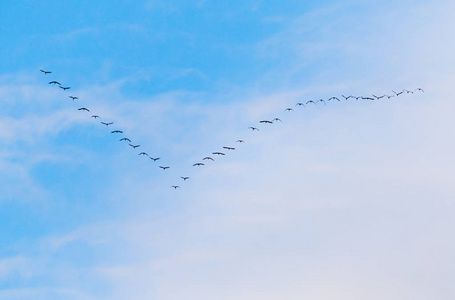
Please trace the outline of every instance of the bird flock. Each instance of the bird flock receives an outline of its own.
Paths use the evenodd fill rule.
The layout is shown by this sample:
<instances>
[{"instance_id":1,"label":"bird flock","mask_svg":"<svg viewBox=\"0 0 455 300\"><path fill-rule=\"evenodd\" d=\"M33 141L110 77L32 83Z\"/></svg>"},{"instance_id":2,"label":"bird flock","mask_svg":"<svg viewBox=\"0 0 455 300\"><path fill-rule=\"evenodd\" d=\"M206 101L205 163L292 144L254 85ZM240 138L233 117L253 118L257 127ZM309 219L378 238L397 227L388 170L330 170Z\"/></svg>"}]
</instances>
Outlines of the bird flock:
<instances>
[{"instance_id":1,"label":"bird flock","mask_svg":"<svg viewBox=\"0 0 455 300\"><path fill-rule=\"evenodd\" d=\"M391 99L389 98L397 97L403 94L412 94L415 92L424 92L423 88L415 88L417 89L410 90L404 89L398 92L392 90L393 94L383 94L379 96L375 95L367 96L342 95L339 97L333 96L327 99L309 100L303 102L299 102L295 104L294 108L290 107L285 108L283 112L288 113L292 112L298 108L303 108L309 105L317 105L320 103L326 105L331 101L346 101L350 99L374 101L384 98ZM211 155L215 156L224 156L230 151L236 150L236 147L228 146L223 146L222 150L211 152ZM109 120L105 120L99 115L93 114L89 117L95 120L100 119L100 124L108 127L114 124L114 122ZM198 162L196 162L191 166L196 167L204 166L207 161L216 161L212 156L205 156ZM140 147L140 144L133 143L131 139L127 137L121 137L118 142L125 142L134 150ZM137 156L143 156L155 162L161 159L161 157L154 155L149 155L146 151L141 151ZM69 86L64 86L58 81L53 80L48 82L48 84L57 86L65 92L72 88ZM260 120L258 124L272 124L283 121L277 117L270 120ZM110 133L116 135L125 133L119 129L110 131ZM89 109L85 107L81 107L77 110L83 112L90 113ZM186 176L180 176L179 181L184 182L191 178ZM164 171L170 168L170 166L158 165L158 167ZM258 127L252 126L247 127L252 131L260 131ZM40 71L45 75L50 74L53 72L40 69ZM169 186L175 190L182 187L176 184ZM80 99L73 95L67 96L73 101ZM239 139L234 143L241 144L245 143L243 139Z\"/></svg>"}]
</instances>

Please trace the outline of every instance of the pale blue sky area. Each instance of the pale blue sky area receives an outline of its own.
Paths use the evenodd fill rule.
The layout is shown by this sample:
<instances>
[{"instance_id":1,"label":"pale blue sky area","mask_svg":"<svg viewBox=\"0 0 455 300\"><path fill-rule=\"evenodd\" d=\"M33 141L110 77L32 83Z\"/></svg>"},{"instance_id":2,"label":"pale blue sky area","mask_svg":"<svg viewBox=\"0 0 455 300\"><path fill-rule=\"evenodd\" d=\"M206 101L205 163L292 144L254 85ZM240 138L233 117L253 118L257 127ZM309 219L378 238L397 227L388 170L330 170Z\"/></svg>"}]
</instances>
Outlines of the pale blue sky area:
<instances>
[{"instance_id":1,"label":"pale blue sky area","mask_svg":"<svg viewBox=\"0 0 455 300\"><path fill-rule=\"evenodd\" d=\"M218 299L222 300L331 299L454 299L455 291L452 285L455 245L450 237L455 224L453 172L453 99L455 22L451 13L455 7L450 1L260 1L135 1L16 1L8 0L0 2L0 221L0 300L109 299ZM388 94L405 89L416 91L393 98L374 101L346 100L296 107L296 103L345 95L367 96ZM192 166L208 154L216 160L200 167ZM277 117L284 121L269 125L258 122ZM138 154L142 151L161 159L155 162ZM137 149L118 139L128 136ZM72 88L63 92L52 80ZM213 156L214 151L228 152L226 156ZM248 126L259 127L259 132L249 131ZM53 71L45 76L39 69ZM115 123L105 127L100 121ZM171 166L164 171L157 166ZM85 106L90 112L78 111Z\"/></svg>"}]
</instances>

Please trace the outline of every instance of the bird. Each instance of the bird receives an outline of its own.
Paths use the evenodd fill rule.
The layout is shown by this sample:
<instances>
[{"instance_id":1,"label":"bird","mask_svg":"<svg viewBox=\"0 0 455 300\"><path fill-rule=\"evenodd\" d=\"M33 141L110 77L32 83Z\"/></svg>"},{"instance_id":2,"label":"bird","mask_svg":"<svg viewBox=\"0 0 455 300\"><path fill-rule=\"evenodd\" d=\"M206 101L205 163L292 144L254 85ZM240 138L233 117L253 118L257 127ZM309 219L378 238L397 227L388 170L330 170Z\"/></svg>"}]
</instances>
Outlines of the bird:
<instances>
[{"instance_id":1,"label":"bird","mask_svg":"<svg viewBox=\"0 0 455 300\"><path fill-rule=\"evenodd\" d=\"M128 138L122 138L118 141L126 141L130 142L132 141Z\"/></svg>"},{"instance_id":2,"label":"bird","mask_svg":"<svg viewBox=\"0 0 455 300\"><path fill-rule=\"evenodd\" d=\"M200 163L196 163L192 165L195 166L201 166L206 164Z\"/></svg>"},{"instance_id":3,"label":"bird","mask_svg":"<svg viewBox=\"0 0 455 300\"><path fill-rule=\"evenodd\" d=\"M254 130L259 131L259 129L254 127L249 127L248 128L253 130L251 131L256 131Z\"/></svg>"},{"instance_id":4,"label":"bird","mask_svg":"<svg viewBox=\"0 0 455 300\"><path fill-rule=\"evenodd\" d=\"M238 140L235 142L240 143L246 143L242 140Z\"/></svg>"},{"instance_id":5,"label":"bird","mask_svg":"<svg viewBox=\"0 0 455 300\"><path fill-rule=\"evenodd\" d=\"M51 71L47 71L40 69L40 71L44 73L44 75L51 73L53 73Z\"/></svg>"},{"instance_id":6,"label":"bird","mask_svg":"<svg viewBox=\"0 0 455 300\"><path fill-rule=\"evenodd\" d=\"M115 131L111 131L111 133L123 133L123 131L117 130L113 130Z\"/></svg>"},{"instance_id":7,"label":"bird","mask_svg":"<svg viewBox=\"0 0 455 300\"><path fill-rule=\"evenodd\" d=\"M405 93L413 93L413 91L408 90L402 90L407 92Z\"/></svg>"},{"instance_id":8,"label":"bird","mask_svg":"<svg viewBox=\"0 0 455 300\"><path fill-rule=\"evenodd\" d=\"M226 155L224 153L220 152L214 152L211 154L218 155Z\"/></svg>"},{"instance_id":9,"label":"bird","mask_svg":"<svg viewBox=\"0 0 455 300\"><path fill-rule=\"evenodd\" d=\"M397 96L398 96L404 92L402 91L398 93L392 90L392 93L393 91L396 95Z\"/></svg>"},{"instance_id":10,"label":"bird","mask_svg":"<svg viewBox=\"0 0 455 300\"><path fill-rule=\"evenodd\" d=\"M180 188L180 186L172 185L171 187L175 189Z\"/></svg>"},{"instance_id":11,"label":"bird","mask_svg":"<svg viewBox=\"0 0 455 300\"><path fill-rule=\"evenodd\" d=\"M224 149L231 150L235 150L235 148L231 147L223 147Z\"/></svg>"},{"instance_id":12,"label":"bird","mask_svg":"<svg viewBox=\"0 0 455 300\"><path fill-rule=\"evenodd\" d=\"M66 90L70 89L70 87L66 87L58 86L65 91Z\"/></svg>"},{"instance_id":13,"label":"bird","mask_svg":"<svg viewBox=\"0 0 455 300\"><path fill-rule=\"evenodd\" d=\"M310 100L306 102L306 104L310 103L314 103L312 104L316 105L316 102L312 100Z\"/></svg>"},{"instance_id":14,"label":"bird","mask_svg":"<svg viewBox=\"0 0 455 300\"><path fill-rule=\"evenodd\" d=\"M376 99L380 99L386 96L387 95L377 96L373 94L372 96L376 98Z\"/></svg>"},{"instance_id":15,"label":"bird","mask_svg":"<svg viewBox=\"0 0 455 300\"><path fill-rule=\"evenodd\" d=\"M337 97L332 97L330 98L326 101L330 101L336 99L338 101L339 101L341 100Z\"/></svg>"},{"instance_id":16,"label":"bird","mask_svg":"<svg viewBox=\"0 0 455 300\"><path fill-rule=\"evenodd\" d=\"M264 120L260 121L260 123L272 124L273 122L267 120Z\"/></svg>"},{"instance_id":17,"label":"bird","mask_svg":"<svg viewBox=\"0 0 455 300\"><path fill-rule=\"evenodd\" d=\"M77 97L73 96L69 96L69 98L71 98L73 100L80 99Z\"/></svg>"},{"instance_id":18,"label":"bird","mask_svg":"<svg viewBox=\"0 0 455 300\"><path fill-rule=\"evenodd\" d=\"M136 145L128 144L135 149L135 148L140 147L140 145Z\"/></svg>"},{"instance_id":19,"label":"bird","mask_svg":"<svg viewBox=\"0 0 455 300\"><path fill-rule=\"evenodd\" d=\"M102 122L100 123L106 126L112 125L113 123L114 122L105 123L107 122Z\"/></svg>"},{"instance_id":20,"label":"bird","mask_svg":"<svg viewBox=\"0 0 455 300\"><path fill-rule=\"evenodd\" d=\"M149 156L150 159L154 161L156 161L160 159L158 156L158 158L154 158Z\"/></svg>"},{"instance_id":21,"label":"bird","mask_svg":"<svg viewBox=\"0 0 455 300\"><path fill-rule=\"evenodd\" d=\"M393 97L395 97L395 95L387 95L385 96L389 99Z\"/></svg>"},{"instance_id":22,"label":"bird","mask_svg":"<svg viewBox=\"0 0 455 300\"><path fill-rule=\"evenodd\" d=\"M320 99L316 102L322 102L326 105L325 101L322 99Z\"/></svg>"},{"instance_id":23,"label":"bird","mask_svg":"<svg viewBox=\"0 0 455 300\"><path fill-rule=\"evenodd\" d=\"M286 108L285 111L293 111L293 109L291 108Z\"/></svg>"},{"instance_id":24,"label":"bird","mask_svg":"<svg viewBox=\"0 0 455 300\"><path fill-rule=\"evenodd\" d=\"M143 155L147 156L149 155L145 152L142 152L137 155Z\"/></svg>"},{"instance_id":25,"label":"bird","mask_svg":"<svg viewBox=\"0 0 455 300\"><path fill-rule=\"evenodd\" d=\"M211 157L204 157L203 160L210 160L214 161L215 160Z\"/></svg>"},{"instance_id":26,"label":"bird","mask_svg":"<svg viewBox=\"0 0 455 300\"><path fill-rule=\"evenodd\" d=\"M298 103L294 106L306 106L304 104L299 102L300 103Z\"/></svg>"},{"instance_id":27,"label":"bird","mask_svg":"<svg viewBox=\"0 0 455 300\"><path fill-rule=\"evenodd\" d=\"M180 177L185 181L190 178L188 177Z\"/></svg>"},{"instance_id":28,"label":"bird","mask_svg":"<svg viewBox=\"0 0 455 300\"><path fill-rule=\"evenodd\" d=\"M83 107L81 108L77 109L81 111L83 111L81 110L89 112L89 110L87 108Z\"/></svg>"},{"instance_id":29,"label":"bird","mask_svg":"<svg viewBox=\"0 0 455 300\"><path fill-rule=\"evenodd\" d=\"M278 118L274 118L273 121L278 121L282 122L282 120Z\"/></svg>"},{"instance_id":30,"label":"bird","mask_svg":"<svg viewBox=\"0 0 455 300\"><path fill-rule=\"evenodd\" d=\"M351 96L347 97L343 95L341 96L346 100L348 100L350 97Z\"/></svg>"},{"instance_id":31,"label":"bird","mask_svg":"<svg viewBox=\"0 0 455 300\"><path fill-rule=\"evenodd\" d=\"M376 100L374 98L368 97L361 97L361 99L368 100Z\"/></svg>"},{"instance_id":32,"label":"bird","mask_svg":"<svg viewBox=\"0 0 455 300\"><path fill-rule=\"evenodd\" d=\"M159 166L159 168L163 168L161 169L165 170L169 168L171 167L163 166Z\"/></svg>"},{"instance_id":33,"label":"bird","mask_svg":"<svg viewBox=\"0 0 455 300\"><path fill-rule=\"evenodd\" d=\"M91 117L96 119L97 118L101 118L97 115L92 115Z\"/></svg>"},{"instance_id":34,"label":"bird","mask_svg":"<svg viewBox=\"0 0 455 300\"><path fill-rule=\"evenodd\" d=\"M419 91L423 92L425 91L421 88L416 88L415 91L419 90Z\"/></svg>"},{"instance_id":35,"label":"bird","mask_svg":"<svg viewBox=\"0 0 455 300\"><path fill-rule=\"evenodd\" d=\"M61 85L59 82L55 81L50 81L49 84L56 84Z\"/></svg>"}]
</instances>

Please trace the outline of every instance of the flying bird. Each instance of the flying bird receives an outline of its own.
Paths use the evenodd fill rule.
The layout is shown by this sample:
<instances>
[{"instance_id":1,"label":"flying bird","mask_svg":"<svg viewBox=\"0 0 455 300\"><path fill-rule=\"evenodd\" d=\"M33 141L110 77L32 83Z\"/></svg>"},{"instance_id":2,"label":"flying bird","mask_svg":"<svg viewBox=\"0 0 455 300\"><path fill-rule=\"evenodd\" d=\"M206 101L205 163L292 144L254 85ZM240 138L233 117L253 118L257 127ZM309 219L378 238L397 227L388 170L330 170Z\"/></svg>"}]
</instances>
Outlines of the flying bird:
<instances>
[{"instance_id":1,"label":"flying bird","mask_svg":"<svg viewBox=\"0 0 455 300\"><path fill-rule=\"evenodd\" d=\"M44 73L44 75L51 73L53 73L51 71L47 71L40 69L40 71Z\"/></svg>"},{"instance_id":2,"label":"flying bird","mask_svg":"<svg viewBox=\"0 0 455 300\"><path fill-rule=\"evenodd\" d=\"M114 122L105 123L107 122L102 122L100 123L106 126L112 125L113 123Z\"/></svg>"},{"instance_id":3,"label":"flying bird","mask_svg":"<svg viewBox=\"0 0 455 300\"><path fill-rule=\"evenodd\" d=\"M223 147L224 149L231 150L235 150L235 148L231 147Z\"/></svg>"},{"instance_id":4,"label":"flying bird","mask_svg":"<svg viewBox=\"0 0 455 300\"><path fill-rule=\"evenodd\" d=\"M386 96L387 95L377 96L373 94L372 96L376 98L376 99L380 99Z\"/></svg>"},{"instance_id":5,"label":"flying bird","mask_svg":"<svg viewBox=\"0 0 455 300\"><path fill-rule=\"evenodd\" d=\"M421 88L416 88L415 91L419 90L419 91L423 92L425 91Z\"/></svg>"},{"instance_id":6,"label":"flying bird","mask_svg":"<svg viewBox=\"0 0 455 300\"><path fill-rule=\"evenodd\" d=\"M180 177L185 181L190 178L188 177Z\"/></svg>"},{"instance_id":7,"label":"flying bird","mask_svg":"<svg viewBox=\"0 0 455 300\"><path fill-rule=\"evenodd\" d=\"M224 153L220 152L214 152L211 154L218 155L226 155Z\"/></svg>"},{"instance_id":8,"label":"flying bird","mask_svg":"<svg viewBox=\"0 0 455 300\"><path fill-rule=\"evenodd\" d=\"M272 124L273 122L267 120L264 120L260 121L260 123Z\"/></svg>"},{"instance_id":9,"label":"flying bird","mask_svg":"<svg viewBox=\"0 0 455 300\"><path fill-rule=\"evenodd\" d=\"M376 100L374 98L368 97L361 97L361 99L368 100Z\"/></svg>"},{"instance_id":10,"label":"flying bird","mask_svg":"<svg viewBox=\"0 0 455 300\"><path fill-rule=\"evenodd\" d=\"M123 131L117 130L113 130L115 131L111 131L111 133L123 133Z\"/></svg>"},{"instance_id":11,"label":"flying bird","mask_svg":"<svg viewBox=\"0 0 455 300\"><path fill-rule=\"evenodd\" d=\"M78 109L80 111L85 111L89 112L89 110L87 108L83 107Z\"/></svg>"},{"instance_id":12,"label":"flying bird","mask_svg":"<svg viewBox=\"0 0 455 300\"><path fill-rule=\"evenodd\" d=\"M312 104L316 105L316 102L312 100L310 100L305 103L308 105L308 103L314 103Z\"/></svg>"},{"instance_id":13,"label":"flying bird","mask_svg":"<svg viewBox=\"0 0 455 300\"><path fill-rule=\"evenodd\" d=\"M259 131L259 129L254 127L249 127L248 128L253 130L251 131L256 131L254 130Z\"/></svg>"},{"instance_id":14,"label":"flying bird","mask_svg":"<svg viewBox=\"0 0 455 300\"><path fill-rule=\"evenodd\" d=\"M58 87L64 90L64 91L70 89L70 87L64 87L60 86Z\"/></svg>"},{"instance_id":15,"label":"flying bird","mask_svg":"<svg viewBox=\"0 0 455 300\"><path fill-rule=\"evenodd\" d=\"M73 96L69 96L69 99L70 97L73 101L80 98Z\"/></svg>"},{"instance_id":16,"label":"flying bird","mask_svg":"<svg viewBox=\"0 0 455 300\"><path fill-rule=\"evenodd\" d=\"M294 106L306 106L304 104L299 102L300 103L298 103Z\"/></svg>"},{"instance_id":17,"label":"flying bird","mask_svg":"<svg viewBox=\"0 0 455 300\"><path fill-rule=\"evenodd\" d=\"M160 159L159 157L157 158L149 157L151 160L156 161Z\"/></svg>"},{"instance_id":18,"label":"flying bird","mask_svg":"<svg viewBox=\"0 0 455 300\"><path fill-rule=\"evenodd\" d=\"M393 91L396 95L397 96L401 95L404 91L402 91L398 93L392 90L392 93Z\"/></svg>"},{"instance_id":19,"label":"flying bird","mask_svg":"<svg viewBox=\"0 0 455 300\"><path fill-rule=\"evenodd\" d=\"M50 81L49 84L56 84L61 85L59 82L55 81Z\"/></svg>"},{"instance_id":20,"label":"flying bird","mask_svg":"<svg viewBox=\"0 0 455 300\"><path fill-rule=\"evenodd\" d=\"M97 118L101 118L97 115L92 115L91 117L96 119Z\"/></svg>"},{"instance_id":21,"label":"flying bird","mask_svg":"<svg viewBox=\"0 0 455 300\"><path fill-rule=\"evenodd\" d=\"M211 157L204 157L203 160L210 160L214 161L215 160Z\"/></svg>"},{"instance_id":22,"label":"flying bird","mask_svg":"<svg viewBox=\"0 0 455 300\"><path fill-rule=\"evenodd\" d=\"M238 140L235 142L242 143L246 143L242 140Z\"/></svg>"},{"instance_id":23,"label":"flying bird","mask_svg":"<svg viewBox=\"0 0 455 300\"><path fill-rule=\"evenodd\" d=\"M282 120L278 118L274 118L273 121L278 121L282 122Z\"/></svg>"},{"instance_id":24,"label":"flying bird","mask_svg":"<svg viewBox=\"0 0 455 300\"><path fill-rule=\"evenodd\" d=\"M180 186L172 185L171 187L175 189L180 188Z\"/></svg>"},{"instance_id":25,"label":"flying bird","mask_svg":"<svg viewBox=\"0 0 455 300\"><path fill-rule=\"evenodd\" d=\"M341 101L340 100L338 97L332 97L327 100L328 101L335 100L336 98L337 101Z\"/></svg>"},{"instance_id":26,"label":"flying bird","mask_svg":"<svg viewBox=\"0 0 455 300\"><path fill-rule=\"evenodd\" d=\"M320 99L316 102L322 102L326 105L325 101L322 99Z\"/></svg>"},{"instance_id":27,"label":"flying bird","mask_svg":"<svg viewBox=\"0 0 455 300\"><path fill-rule=\"evenodd\" d=\"M126 141L130 142L132 141L128 138L123 138L118 141Z\"/></svg>"},{"instance_id":28,"label":"flying bird","mask_svg":"<svg viewBox=\"0 0 455 300\"><path fill-rule=\"evenodd\" d=\"M165 170L169 168L171 167L161 166L159 166L159 168L163 168L161 169Z\"/></svg>"},{"instance_id":29,"label":"flying bird","mask_svg":"<svg viewBox=\"0 0 455 300\"><path fill-rule=\"evenodd\" d=\"M142 152L137 155L143 155L147 156L149 155L145 152Z\"/></svg>"},{"instance_id":30,"label":"flying bird","mask_svg":"<svg viewBox=\"0 0 455 300\"><path fill-rule=\"evenodd\" d=\"M196 163L192 165L195 166L201 166L206 164L200 163Z\"/></svg>"},{"instance_id":31,"label":"flying bird","mask_svg":"<svg viewBox=\"0 0 455 300\"><path fill-rule=\"evenodd\" d=\"M293 109L291 108L286 108L285 111L293 111Z\"/></svg>"},{"instance_id":32,"label":"flying bird","mask_svg":"<svg viewBox=\"0 0 455 300\"><path fill-rule=\"evenodd\" d=\"M135 149L135 148L140 147L140 145L136 145L128 144Z\"/></svg>"}]
</instances>

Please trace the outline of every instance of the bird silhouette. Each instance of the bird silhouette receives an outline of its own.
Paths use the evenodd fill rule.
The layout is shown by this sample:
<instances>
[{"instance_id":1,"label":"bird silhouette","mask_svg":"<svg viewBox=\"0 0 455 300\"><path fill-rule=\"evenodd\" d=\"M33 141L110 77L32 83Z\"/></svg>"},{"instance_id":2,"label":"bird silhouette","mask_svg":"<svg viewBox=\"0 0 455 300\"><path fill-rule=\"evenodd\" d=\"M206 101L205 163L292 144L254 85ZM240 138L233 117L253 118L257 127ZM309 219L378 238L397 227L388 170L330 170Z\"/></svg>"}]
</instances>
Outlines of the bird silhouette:
<instances>
[{"instance_id":1,"label":"bird silhouette","mask_svg":"<svg viewBox=\"0 0 455 300\"><path fill-rule=\"evenodd\" d=\"M164 170L168 169L169 168L171 167L164 166L160 166L158 167Z\"/></svg>"},{"instance_id":2,"label":"bird silhouette","mask_svg":"<svg viewBox=\"0 0 455 300\"><path fill-rule=\"evenodd\" d=\"M293 111L293 109L291 108L286 108L285 111Z\"/></svg>"},{"instance_id":3,"label":"bird silhouette","mask_svg":"<svg viewBox=\"0 0 455 300\"><path fill-rule=\"evenodd\" d=\"M361 97L361 99L368 100L376 100L374 98L368 97Z\"/></svg>"},{"instance_id":4,"label":"bird silhouette","mask_svg":"<svg viewBox=\"0 0 455 300\"><path fill-rule=\"evenodd\" d=\"M77 109L80 111L85 111L89 112L89 109L88 109L84 107Z\"/></svg>"},{"instance_id":5,"label":"bird silhouette","mask_svg":"<svg viewBox=\"0 0 455 300\"><path fill-rule=\"evenodd\" d=\"M211 154L218 155L225 155L225 153L219 152L214 152Z\"/></svg>"},{"instance_id":6,"label":"bird silhouette","mask_svg":"<svg viewBox=\"0 0 455 300\"><path fill-rule=\"evenodd\" d=\"M210 160L214 161L215 160L211 157L204 157L203 160Z\"/></svg>"},{"instance_id":7,"label":"bird silhouette","mask_svg":"<svg viewBox=\"0 0 455 300\"><path fill-rule=\"evenodd\" d=\"M135 149L135 148L140 147L140 145L136 145L128 144Z\"/></svg>"},{"instance_id":8,"label":"bird silhouette","mask_svg":"<svg viewBox=\"0 0 455 300\"><path fill-rule=\"evenodd\" d=\"M402 91L398 93L392 90L393 94L394 92L396 96L398 96L402 94L404 92Z\"/></svg>"},{"instance_id":9,"label":"bird silhouette","mask_svg":"<svg viewBox=\"0 0 455 300\"><path fill-rule=\"evenodd\" d=\"M304 104L299 102L300 103L298 103L294 106L306 106Z\"/></svg>"},{"instance_id":10,"label":"bird silhouette","mask_svg":"<svg viewBox=\"0 0 455 300\"><path fill-rule=\"evenodd\" d=\"M259 131L259 129L255 127L249 127L248 128L253 130L251 131L256 131L254 130Z\"/></svg>"},{"instance_id":11,"label":"bird silhouette","mask_svg":"<svg viewBox=\"0 0 455 300\"><path fill-rule=\"evenodd\" d=\"M40 71L44 73L44 75L51 73L53 73L51 71L47 71L40 69Z\"/></svg>"},{"instance_id":12,"label":"bird silhouette","mask_svg":"<svg viewBox=\"0 0 455 300\"><path fill-rule=\"evenodd\" d=\"M64 87L60 86L58 87L64 90L64 91L70 89L70 87Z\"/></svg>"},{"instance_id":13,"label":"bird silhouette","mask_svg":"<svg viewBox=\"0 0 455 300\"><path fill-rule=\"evenodd\" d=\"M240 143L246 143L242 140L238 140L235 142Z\"/></svg>"},{"instance_id":14,"label":"bird silhouette","mask_svg":"<svg viewBox=\"0 0 455 300\"><path fill-rule=\"evenodd\" d=\"M380 99L386 96L387 95L377 96L373 94L372 96L376 98L376 99Z\"/></svg>"},{"instance_id":15,"label":"bird silhouette","mask_svg":"<svg viewBox=\"0 0 455 300\"><path fill-rule=\"evenodd\" d=\"M339 101L341 100L337 97L332 97L327 100L328 101L335 100Z\"/></svg>"},{"instance_id":16,"label":"bird silhouette","mask_svg":"<svg viewBox=\"0 0 455 300\"><path fill-rule=\"evenodd\" d=\"M102 122L100 123L106 126L112 125L113 123L114 122L105 123L107 122Z\"/></svg>"},{"instance_id":17,"label":"bird silhouette","mask_svg":"<svg viewBox=\"0 0 455 300\"><path fill-rule=\"evenodd\" d=\"M425 91L421 88L416 88L415 91L419 90L419 91L423 92Z\"/></svg>"},{"instance_id":18,"label":"bird silhouette","mask_svg":"<svg viewBox=\"0 0 455 300\"><path fill-rule=\"evenodd\" d=\"M312 104L316 105L316 102L312 100L310 100L305 103L308 105L308 103L314 103Z\"/></svg>"},{"instance_id":19,"label":"bird silhouette","mask_svg":"<svg viewBox=\"0 0 455 300\"><path fill-rule=\"evenodd\" d=\"M69 99L70 97L73 101L80 98L73 96L69 96Z\"/></svg>"},{"instance_id":20,"label":"bird silhouette","mask_svg":"<svg viewBox=\"0 0 455 300\"><path fill-rule=\"evenodd\" d=\"M271 124L274 122L266 120L261 120L263 121L260 121L260 123Z\"/></svg>"},{"instance_id":21,"label":"bird silhouette","mask_svg":"<svg viewBox=\"0 0 455 300\"><path fill-rule=\"evenodd\" d=\"M206 164L203 163L197 163L193 164L193 166L202 166Z\"/></svg>"},{"instance_id":22,"label":"bird silhouette","mask_svg":"<svg viewBox=\"0 0 455 300\"><path fill-rule=\"evenodd\" d=\"M156 161L160 159L159 157L157 158L149 157L151 160Z\"/></svg>"},{"instance_id":23,"label":"bird silhouette","mask_svg":"<svg viewBox=\"0 0 455 300\"><path fill-rule=\"evenodd\" d=\"M149 155L145 152L142 152L137 155L140 155L147 156Z\"/></svg>"},{"instance_id":24,"label":"bird silhouette","mask_svg":"<svg viewBox=\"0 0 455 300\"><path fill-rule=\"evenodd\" d=\"M185 181L190 178L188 177L180 177Z\"/></svg>"},{"instance_id":25,"label":"bird silhouette","mask_svg":"<svg viewBox=\"0 0 455 300\"><path fill-rule=\"evenodd\" d=\"M224 149L231 150L235 150L235 148L231 147L223 147Z\"/></svg>"},{"instance_id":26,"label":"bird silhouette","mask_svg":"<svg viewBox=\"0 0 455 300\"><path fill-rule=\"evenodd\" d=\"M92 115L91 117L96 119L97 118L101 118L97 115Z\"/></svg>"},{"instance_id":27,"label":"bird silhouette","mask_svg":"<svg viewBox=\"0 0 455 300\"><path fill-rule=\"evenodd\" d=\"M122 138L118 141L126 141L130 142L132 141L128 138Z\"/></svg>"},{"instance_id":28,"label":"bird silhouette","mask_svg":"<svg viewBox=\"0 0 455 300\"><path fill-rule=\"evenodd\" d=\"M111 133L123 133L123 131L117 130L113 130L115 131L111 131Z\"/></svg>"},{"instance_id":29,"label":"bird silhouette","mask_svg":"<svg viewBox=\"0 0 455 300\"><path fill-rule=\"evenodd\" d=\"M56 84L61 85L59 82L55 81L50 81L49 84Z\"/></svg>"},{"instance_id":30,"label":"bird silhouette","mask_svg":"<svg viewBox=\"0 0 455 300\"><path fill-rule=\"evenodd\" d=\"M180 186L172 185L171 187L175 189L180 188Z\"/></svg>"},{"instance_id":31,"label":"bird silhouette","mask_svg":"<svg viewBox=\"0 0 455 300\"><path fill-rule=\"evenodd\" d=\"M316 102L323 102L326 106L326 104L325 100L321 99L320 99Z\"/></svg>"}]
</instances>

